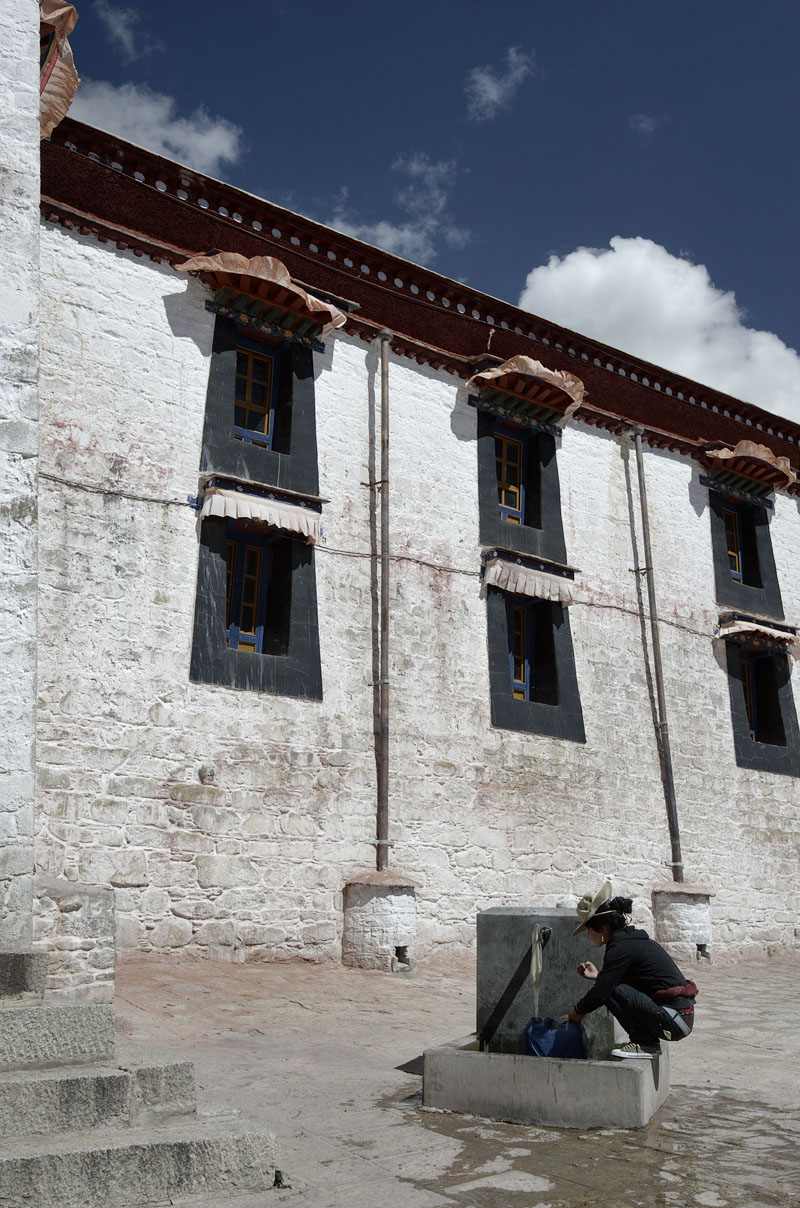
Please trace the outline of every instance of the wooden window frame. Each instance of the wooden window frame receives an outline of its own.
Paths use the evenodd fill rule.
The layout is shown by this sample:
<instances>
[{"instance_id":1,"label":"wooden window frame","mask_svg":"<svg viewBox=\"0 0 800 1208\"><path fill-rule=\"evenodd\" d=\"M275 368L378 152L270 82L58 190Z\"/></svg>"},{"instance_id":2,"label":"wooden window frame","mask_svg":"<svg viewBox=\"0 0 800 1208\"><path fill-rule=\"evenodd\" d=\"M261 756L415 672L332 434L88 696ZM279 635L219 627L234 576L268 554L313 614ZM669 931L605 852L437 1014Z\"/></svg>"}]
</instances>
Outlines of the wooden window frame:
<instances>
[{"instance_id":1,"label":"wooden window frame","mask_svg":"<svg viewBox=\"0 0 800 1208\"><path fill-rule=\"evenodd\" d=\"M233 402L234 410L233 436L238 440L263 448L272 449L277 415L279 410L279 395L280 363L282 346L272 347L242 340L237 344L236 389ZM254 382L252 371L254 361L259 361L269 365L269 380L266 392L268 396L264 411L266 419L264 431L236 424L236 411L241 408L248 412L259 413L260 407L252 403L252 387L260 383ZM244 376L239 371L239 357L246 357L248 361L248 371ZM238 383L243 376L245 382L245 398L240 400L238 396Z\"/></svg>"},{"instance_id":2,"label":"wooden window frame","mask_svg":"<svg viewBox=\"0 0 800 1208\"><path fill-rule=\"evenodd\" d=\"M513 698L519 700L531 700L531 677L532 653L535 647L534 632L534 617L531 602L517 597L509 597L507 602L509 665ZM521 677L516 674L518 661L521 665L522 673ZM517 651L517 637L521 637L521 651Z\"/></svg>"},{"instance_id":3,"label":"wooden window frame","mask_svg":"<svg viewBox=\"0 0 800 1208\"><path fill-rule=\"evenodd\" d=\"M722 516L724 521L730 573L733 580L740 583L744 582L742 567L743 559L742 516L739 508L725 507L722 511Z\"/></svg>"},{"instance_id":4,"label":"wooden window frame","mask_svg":"<svg viewBox=\"0 0 800 1208\"><path fill-rule=\"evenodd\" d=\"M528 442L527 433L498 424L494 432L496 475L499 517L501 521L520 526L525 524L527 460ZM520 450L516 467L518 482L508 485L506 469L511 465L506 455L510 445L516 446ZM518 506L514 507L504 502L502 496L510 490L516 489L518 497ZM502 443L502 448L498 457L498 443Z\"/></svg>"},{"instance_id":5,"label":"wooden window frame","mask_svg":"<svg viewBox=\"0 0 800 1208\"><path fill-rule=\"evenodd\" d=\"M749 649L745 647L740 650L741 679L750 740L771 746L786 747L787 743L786 728L782 719L775 672L776 672L775 653ZM763 671L768 668L770 682L769 691L774 699L765 699L766 689ZM771 713L773 720L771 729L764 723L763 717ZM780 737L775 737L777 731L774 727L777 719Z\"/></svg>"},{"instance_id":6,"label":"wooden window frame","mask_svg":"<svg viewBox=\"0 0 800 1208\"><path fill-rule=\"evenodd\" d=\"M247 528L240 528L230 525L226 533L227 562L226 567L226 644L227 648L255 654L264 653L268 595L272 562L272 546L279 536L275 531L266 536ZM250 550L258 554L258 565L254 606L254 630L241 630L241 616L243 608L249 606L243 600L245 580L247 576L246 563L247 555Z\"/></svg>"}]
</instances>

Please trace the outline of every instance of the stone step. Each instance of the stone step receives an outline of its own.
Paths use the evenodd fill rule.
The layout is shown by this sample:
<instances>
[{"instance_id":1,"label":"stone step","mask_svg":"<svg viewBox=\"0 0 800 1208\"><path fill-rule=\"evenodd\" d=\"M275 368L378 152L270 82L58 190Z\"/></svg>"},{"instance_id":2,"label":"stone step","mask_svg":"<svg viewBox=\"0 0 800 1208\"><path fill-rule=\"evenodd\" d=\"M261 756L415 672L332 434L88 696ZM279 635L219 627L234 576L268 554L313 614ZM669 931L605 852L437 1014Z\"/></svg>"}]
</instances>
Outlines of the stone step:
<instances>
[{"instance_id":1,"label":"stone step","mask_svg":"<svg viewBox=\"0 0 800 1208\"><path fill-rule=\"evenodd\" d=\"M69 1133L91 1129L153 1124L179 1117L186 1119L196 1115L196 1093L193 1065L189 1062L149 1061L138 1065L130 1063L111 1065L77 1066L47 1070L11 1072L0 1077L0 1135L6 1138L55 1133Z\"/></svg>"},{"instance_id":2,"label":"stone step","mask_svg":"<svg viewBox=\"0 0 800 1208\"><path fill-rule=\"evenodd\" d=\"M4 1145L0 1151L0 1208L17 1208L26 1203L40 1208L140 1208L198 1194L217 1193L219 1206L236 1192L263 1191L273 1186L276 1162L274 1136L253 1122L248 1127L214 1124L190 1126L184 1125L94 1133L91 1138L75 1134L54 1141L26 1140Z\"/></svg>"},{"instance_id":3,"label":"stone step","mask_svg":"<svg viewBox=\"0 0 800 1208\"><path fill-rule=\"evenodd\" d=\"M0 1010L0 1071L26 1068L101 1061L111 1059L114 1051L114 1010L111 1004L67 1004L10 1006Z\"/></svg>"},{"instance_id":4,"label":"stone step","mask_svg":"<svg viewBox=\"0 0 800 1208\"><path fill-rule=\"evenodd\" d=\"M49 968L49 954L44 951L0 951L0 1009L10 1006L40 1002L43 996Z\"/></svg>"}]
</instances>

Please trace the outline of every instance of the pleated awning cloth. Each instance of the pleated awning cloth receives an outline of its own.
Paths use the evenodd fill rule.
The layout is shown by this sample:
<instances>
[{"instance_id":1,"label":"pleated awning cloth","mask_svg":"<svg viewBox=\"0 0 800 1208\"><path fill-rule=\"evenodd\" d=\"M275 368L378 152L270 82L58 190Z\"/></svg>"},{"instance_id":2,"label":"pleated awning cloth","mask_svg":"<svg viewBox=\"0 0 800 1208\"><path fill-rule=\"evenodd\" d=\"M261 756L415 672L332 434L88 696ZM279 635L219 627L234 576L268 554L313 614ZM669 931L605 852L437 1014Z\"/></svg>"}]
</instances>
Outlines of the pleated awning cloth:
<instances>
[{"instance_id":1,"label":"pleated awning cloth","mask_svg":"<svg viewBox=\"0 0 800 1208\"><path fill-rule=\"evenodd\" d=\"M234 490L219 488L211 488L205 492L200 514L201 518L216 516L232 519L257 521L273 527L302 534L310 545L318 543L320 535L320 515L308 509L282 500L275 500Z\"/></svg>"},{"instance_id":2,"label":"pleated awning cloth","mask_svg":"<svg viewBox=\"0 0 800 1208\"><path fill-rule=\"evenodd\" d=\"M44 39L46 48L45 58L40 67L40 139L47 138L66 115L79 82L68 37L78 19L78 14L73 5L59 0L40 0L40 40Z\"/></svg>"},{"instance_id":3,"label":"pleated awning cloth","mask_svg":"<svg viewBox=\"0 0 800 1208\"><path fill-rule=\"evenodd\" d=\"M486 560L484 577L486 584L496 586L511 593L529 596L569 605L573 604L574 600L572 580L514 562L495 557Z\"/></svg>"},{"instance_id":4,"label":"pleated awning cloth","mask_svg":"<svg viewBox=\"0 0 800 1208\"><path fill-rule=\"evenodd\" d=\"M727 638L751 636L755 638L760 636L782 644L795 660L800 658L800 639L797 634L774 628L766 623L736 619L720 622L715 631L715 636L723 640Z\"/></svg>"},{"instance_id":5,"label":"pleated awning cloth","mask_svg":"<svg viewBox=\"0 0 800 1208\"><path fill-rule=\"evenodd\" d=\"M265 256L247 257L240 253L220 251L209 255L196 255L175 266L176 270L198 273L217 289L227 288L260 300L268 307L276 306L322 327L322 337L346 323L346 315L331 303L321 301L309 293L293 280L286 266L277 258Z\"/></svg>"}]
</instances>

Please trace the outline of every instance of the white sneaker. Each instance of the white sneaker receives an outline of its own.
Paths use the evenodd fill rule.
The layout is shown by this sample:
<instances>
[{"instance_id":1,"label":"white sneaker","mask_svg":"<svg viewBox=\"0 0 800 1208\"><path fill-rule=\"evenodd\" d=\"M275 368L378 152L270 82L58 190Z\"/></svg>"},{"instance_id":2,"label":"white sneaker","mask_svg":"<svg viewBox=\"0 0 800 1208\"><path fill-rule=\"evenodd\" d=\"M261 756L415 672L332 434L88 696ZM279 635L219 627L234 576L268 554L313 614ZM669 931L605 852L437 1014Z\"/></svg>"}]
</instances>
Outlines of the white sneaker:
<instances>
[{"instance_id":1,"label":"white sneaker","mask_svg":"<svg viewBox=\"0 0 800 1208\"><path fill-rule=\"evenodd\" d=\"M661 1051L660 1044L652 1045L643 1045L632 1042L628 1042L627 1044L619 1046L611 1050L611 1056L618 1058L634 1058L651 1060L660 1056Z\"/></svg>"}]
</instances>

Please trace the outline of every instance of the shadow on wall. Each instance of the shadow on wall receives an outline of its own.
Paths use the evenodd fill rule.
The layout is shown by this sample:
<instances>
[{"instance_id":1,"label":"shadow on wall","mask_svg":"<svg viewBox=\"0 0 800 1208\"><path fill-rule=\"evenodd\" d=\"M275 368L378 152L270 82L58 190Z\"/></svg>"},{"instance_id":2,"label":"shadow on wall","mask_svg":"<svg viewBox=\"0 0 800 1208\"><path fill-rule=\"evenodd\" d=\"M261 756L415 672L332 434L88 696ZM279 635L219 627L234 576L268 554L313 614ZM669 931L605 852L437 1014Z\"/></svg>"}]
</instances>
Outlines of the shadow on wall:
<instances>
[{"instance_id":1,"label":"shadow on wall","mask_svg":"<svg viewBox=\"0 0 800 1208\"><path fill-rule=\"evenodd\" d=\"M698 518L702 517L709 505L709 495L708 488L700 484L700 476L704 471L698 462L692 461L692 473L689 485L689 501Z\"/></svg>"},{"instance_id":2,"label":"shadow on wall","mask_svg":"<svg viewBox=\"0 0 800 1208\"><path fill-rule=\"evenodd\" d=\"M190 339L206 359L211 357L214 328L214 316L204 309L205 300L211 296L208 288L194 278L189 277L185 282L186 288L179 292L171 292L163 294L164 310L171 332L176 339Z\"/></svg>"},{"instance_id":3,"label":"shadow on wall","mask_svg":"<svg viewBox=\"0 0 800 1208\"><path fill-rule=\"evenodd\" d=\"M470 392L466 387L462 386L457 390L456 403L451 413L450 422L451 430L459 441L475 441L477 437L477 410L469 405L468 400Z\"/></svg>"}]
</instances>

